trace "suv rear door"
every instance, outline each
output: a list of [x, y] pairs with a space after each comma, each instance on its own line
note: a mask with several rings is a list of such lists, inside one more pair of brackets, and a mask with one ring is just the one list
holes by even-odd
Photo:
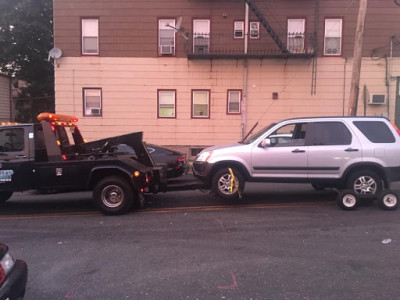
[[309, 147], [308, 164], [308, 178], [339, 178], [348, 165], [349, 165], [362, 160], [362, 149], [361, 144], [357, 138], [345, 123], [339, 120], [330, 121], [314, 122], [309, 123], [309, 138], [307, 141]]

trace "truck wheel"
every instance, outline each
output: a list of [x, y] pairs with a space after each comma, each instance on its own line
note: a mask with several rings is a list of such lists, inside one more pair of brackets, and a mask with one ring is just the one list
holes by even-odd
[[348, 179], [347, 184], [347, 188], [352, 190], [359, 196], [363, 198], [370, 199], [375, 199], [382, 192], [383, 186], [382, 180], [375, 172], [368, 170], [361, 170], [353, 173]]
[[350, 211], [351, 210], [355, 210], [357, 207], [359, 203], [358, 195], [353, 191], [351, 190], [343, 190], [338, 194], [337, 201], [338, 206], [344, 210]]
[[380, 196], [378, 200], [378, 203], [381, 208], [381, 209], [390, 211], [395, 210], [398, 208], [399, 204], [399, 197], [397, 192], [392, 190], [385, 190]]
[[134, 201], [134, 195], [133, 190], [130, 184], [123, 178], [119, 176], [110, 176], [103, 179], [99, 181], [94, 190], [93, 199], [96, 205], [104, 214], [111, 215], [116, 215], [125, 213], [131, 208]]
[[236, 200], [241, 198], [241, 194], [244, 189], [245, 182], [240, 172], [235, 169], [231, 169], [233, 173], [234, 177], [233, 183], [231, 182], [232, 178], [231, 174], [228, 168], [225, 168], [220, 170], [216, 173], [212, 179], [211, 188], [214, 193], [221, 198], [227, 200]]
[[4, 203], [5, 202], [12, 196], [13, 192], [11, 191], [1, 191], [0, 194], [0, 203]]

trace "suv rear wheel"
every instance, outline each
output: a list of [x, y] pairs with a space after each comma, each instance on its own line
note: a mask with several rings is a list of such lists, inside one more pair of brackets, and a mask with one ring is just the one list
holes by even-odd
[[244, 188], [245, 182], [243, 177], [240, 172], [235, 169], [231, 168], [232, 173], [234, 178], [233, 179], [229, 168], [224, 168], [216, 172], [212, 180], [211, 188], [214, 193], [221, 198], [227, 200], [236, 200], [241, 198], [241, 194]]
[[383, 187], [382, 178], [379, 177], [376, 172], [368, 170], [355, 171], [355, 172], [351, 174], [347, 181], [347, 188], [352, 190], [358, 195], [363, 198], [370, 198], [368, 199], [376, 198], [382, 191]]
[[104, 214], [112, 215], [122, 214], [128, 211], [132, 206], [134, 202], [134, 193], [132, 188], [130, 184], [123, 178], [119, 176], [109, 176], [99, 181], [94, 190], [93, 199], [96, 205]]

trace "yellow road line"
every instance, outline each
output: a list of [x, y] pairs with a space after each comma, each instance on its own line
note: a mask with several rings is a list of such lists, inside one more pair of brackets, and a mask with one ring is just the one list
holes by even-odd
[[[284, 204], [256, 204], [230, 205], [208, 206], [179, 207], [147, 209], [139, 211], [135, 211], [134, 213], [145, 214], [170, 213], [177, 212], [204, 211], [216, 211], [232, 209], [269, 209], [292, 208], [296, 208], [309, 207], [316, 206], [316, 204], [325, 206], [331, 205], [330, 202], [316, 202], [312, 203], [296, 203], [292, 204], [288, 203]], [[32, 219], [54, 218], [74, 216], [75, 217], [100, 216], [103, 215], [97, 211], [91, 211], [85, 212], [79, 211], [81, 212], [53, 213], [46, 214], [14, 215], [6, 215], [0, 216], [0, 220]]]

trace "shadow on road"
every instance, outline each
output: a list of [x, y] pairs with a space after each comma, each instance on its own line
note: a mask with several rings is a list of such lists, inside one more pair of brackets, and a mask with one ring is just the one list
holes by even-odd
[[[266, 205], [306, 203], [310, 204], [314, 203], [329, 202], [335, 201], [337, 192], [331, 189], [327, 189], [322, 191], [315, 191], [310, 185], [304, 184], [272, 184], [248, 183], [242, 196], [242, 199], [234, 202], [220, 199], [214, 196], [208, 191], [198, 191], [200, 190], [172, 192], [146, 195], [146, 204], [144, 210], [153, 209], [176, 208], [210, 206], [253, 205], [261, 204]], [[56, 194], [36, 194], [32, 192], [25, 192], [23, 193], [15, 193], [10, 200], [0, 205], [0, 215], [22, 215], [64, 213], [76, 213], [95, 212], [97, 211], [92, 201], [92, 192], [80, 192]]]

